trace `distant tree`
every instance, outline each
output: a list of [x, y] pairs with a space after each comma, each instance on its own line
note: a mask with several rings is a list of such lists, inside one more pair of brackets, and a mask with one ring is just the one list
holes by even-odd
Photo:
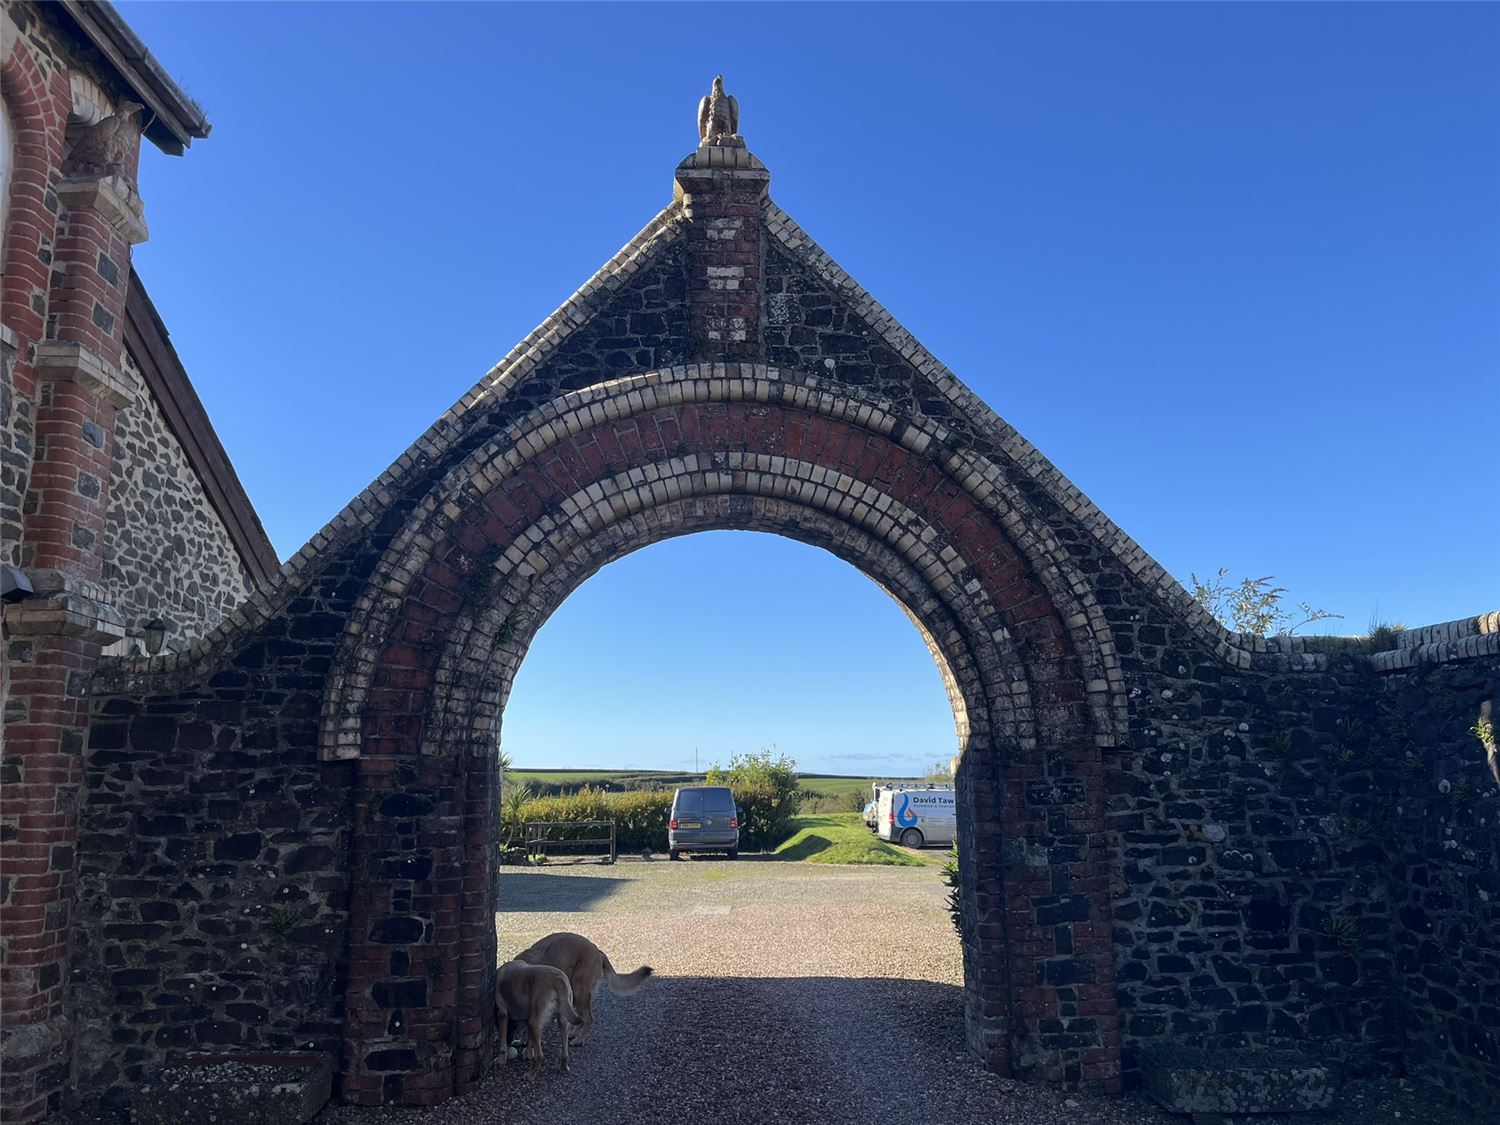
[[789, 834], [791, 819], [799, 810], [803, 794], [796, 773], [796, 762], [788, 757], [762, 748], [758, 751], [733, 755], [727, 768], [715, 762], [705, 777], [707, 784], [732, 786], [736, 802], [742, 808], [741, 829], [742, 846], [773, 847]]
[[1191, 573], [1191, 593], [1194, 599], [1228, 629], [1248, 635], [1262, 636], [1294, 634], [1298, 629], [1321, 620], [1342, 618], [1341, 614], [1314, 608], [1307, 602], [1298, 602], [1296, 612], [1284, 608], [1281, 603], [1287, 589], [1273, 585], [1274, 577], [1244, 578], [1237, 583], [1227, 581], [1228, 568], [1220, 568], [1214, 578], [1206, 581]]
[[930, 782], [950, 782], [954, 778], [949, 762], [940, 759], [934, 761], [922, 776], [922, 780]]
[[764, 749], [732, 755], [729, 766], [725, 767], [715, 762], [706, 774], [706, 783], [713, 785], [743, 786], [752, 788], [769, 787], [781, 792], [791, 793], [799, 788], [795, 761], [782, 753], [773, 757], [770, 750]]

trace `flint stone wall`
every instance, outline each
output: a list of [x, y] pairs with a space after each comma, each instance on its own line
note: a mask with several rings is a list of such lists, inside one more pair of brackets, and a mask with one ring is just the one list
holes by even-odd
[[1451, 1091], [1457, 1101], [1477, 1113], [1500, 1106], [1500, 799], [1486, 751], [1481, 719], [1500, 720], [1500, 657], [1418, 667], [1382, 676], [1371, 710], [1377, 735], [1370, 790], [1350, 803], [1360, 831], [1382, 848], [1391, 905], [1397, 1011], [1404, 1036], [1407, 1068], [1415, 1075]]
[[7, 344], [0, 343], [0, 562], [16, 565], [21, 564], [20, 549], [23, 520], [22, 506], [33, 455], [33, 404], [29, 396], [16, 386], [12, 375], [13, 351]]
[[[110, 504], [106, 519], [106, 542], [103, 580], [114, 602], [134, 628], [158, 615], [170, 623], [167, 648], [187, 648], [245, 600], [254, 585], [230, 536], [131, 357], [127, 351], [124, 372], [136, 391], [134, 405], [118, 413], [113, 441]], [[98, 488], [98, 482], [79, 480], [79, 488]]]

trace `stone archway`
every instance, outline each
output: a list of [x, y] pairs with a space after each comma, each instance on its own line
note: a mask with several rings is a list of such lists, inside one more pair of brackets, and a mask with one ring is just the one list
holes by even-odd
[[[57, 901], [72, 912], [70, 966], [42, 950], [8, 978], [46, 1023], [65, 993], [79, 1034], [27, 1034], [28, 1067], [121, 1098], [179, 1046], [342, 1052], [342, 1097], [360, 1103], [436, 1104], [473, 1085], [488, 1064], [495, 945], [496, 735], [513, 675], [540, 623], [600, 565], [654, 541], [713, 528], [758, 528], [827, 548], [885, 586], [918, 625], [945, 676], [960, 738], [966, 1026], [970, 1047], [994, 1071], [1105, 1091], [1138, 1078], [1150, 1045], [1306, 1042], [1341, 1051], [1349, 1040], [1397, 1052], [1385, 924], [1363, 937], [1368, 975], [1323, 923], [1356, 918], [1387, 867], [1366, 845], [1341, 849], [1324, 836], [1368, 808], [1319, 747], [1340, 718], [1375, 706], [1368, 661], [1311, 652], [1300, 639], [1228, 635], [1157, 563], [907, 332], [767, 196], [769, 174], [737, 137], [715, 136], [677, 167], [675, 200], [420, 437], [240, 608], [186, 653], [104, 662], [92, 682], [76, 860], [81, 891]], [[1489, 617], [1419, 631], [1374, 670], [1407, 677], [1380, 688], [1421, 699], [1425, 663], [1494, 657]], [[1494, 1082], [1491, 1063], [1441, 1064], [1466, 1082], [1473, 1105]], [[47, 783], [34, 799], [66, 820], [63, 783]], [[1441, 1039], [1442, 1007], [1418, 997], [1432, 1042]], [[1421, 712], [1428, 727], [1458, 719], [1438, 700]], [[1465, 729], [1486, 686], [1466, 678]], [[1442, 842], [1450, 886], [1470, 878]], [[1412, 803], [1407, 821], [1430, 827], [1435, 806]], [[36, 862], [73, 864], [67, 847]], [[1424, 940], [1403, 918], [1400, 941]]]
[[947, 439], [941, 426], [802, 373], [752, 364], [682, 366], [620, 379], [551, 398], [473, 449], [440, 479], [393, 536], [349, 622], [324, 716], [324, 753], [333, 758], [359, 747], [343, 1094], [356, 1102], [441, 1100], [475, 1082], [489, 1060], [497, 804], [494, 756], [498, 725], [510, 682], [537, 628], [599, 566], [649, 543], [703, 529], [738, 528], [776, 532], [831, 550], [883, 585], [916, 621], [945, 674], [961, 743], [959, 782], [964, 866], [966, 1019], [969, 1043], [991, 1068], [1093, 1089], [1113, 1089], [1119, 1072], [1103, 829], [1102, 748], [1115, 739], [1111, 641], [1092, 614], [1088, 589], [1025, 499], [983, 458]]

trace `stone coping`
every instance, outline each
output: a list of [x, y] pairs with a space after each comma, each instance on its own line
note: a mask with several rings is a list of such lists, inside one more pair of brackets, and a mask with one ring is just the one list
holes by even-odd
[[1407, 630], [1398, 635], [1397, 648], [1373, 654], [1371, 660], [1378, 672], [1397, 672], [1421, 665], [1441, 664], [1489, 656], [1500, 655], [1500, 610]]

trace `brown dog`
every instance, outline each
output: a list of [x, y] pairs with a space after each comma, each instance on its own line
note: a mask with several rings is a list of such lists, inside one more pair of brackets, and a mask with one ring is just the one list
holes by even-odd
[[628, 974], [620, 974], [613, 967], [608, 958], [594, 943], [577, 934], [560, 932], [548, 935], [517, 956], [517, 960], [533, 964], [550, 966], [562, 971], [569, 979], [582, 1024], [577, 1042], [581, 1045], [587, 1040], [593, 1025], [593, 1000], [601, 981], [606, 981], [611, 991], [621, 995], [636, 991], [653, 972], [651, 966], [643, 966]]
[[[542, 1064], [542, 1032], [547, 1021], [555, 1015], [562, 1033], [561, 1070], [569, 1071], [569, 1025], [578, 1025], [582, 1020], [574, 1006], [572, 990], [566, 974], [554, 967], [510, 961], [498, 967], [495, 986], [495, 1003], [501, 1044], [508, 1057], [511, 1023], [524, 1024], [528, 1029], [532, 1062], [529, 1077], [537, 1076]], [[502, 1055], [502, 1066], [507, 1059]]]

